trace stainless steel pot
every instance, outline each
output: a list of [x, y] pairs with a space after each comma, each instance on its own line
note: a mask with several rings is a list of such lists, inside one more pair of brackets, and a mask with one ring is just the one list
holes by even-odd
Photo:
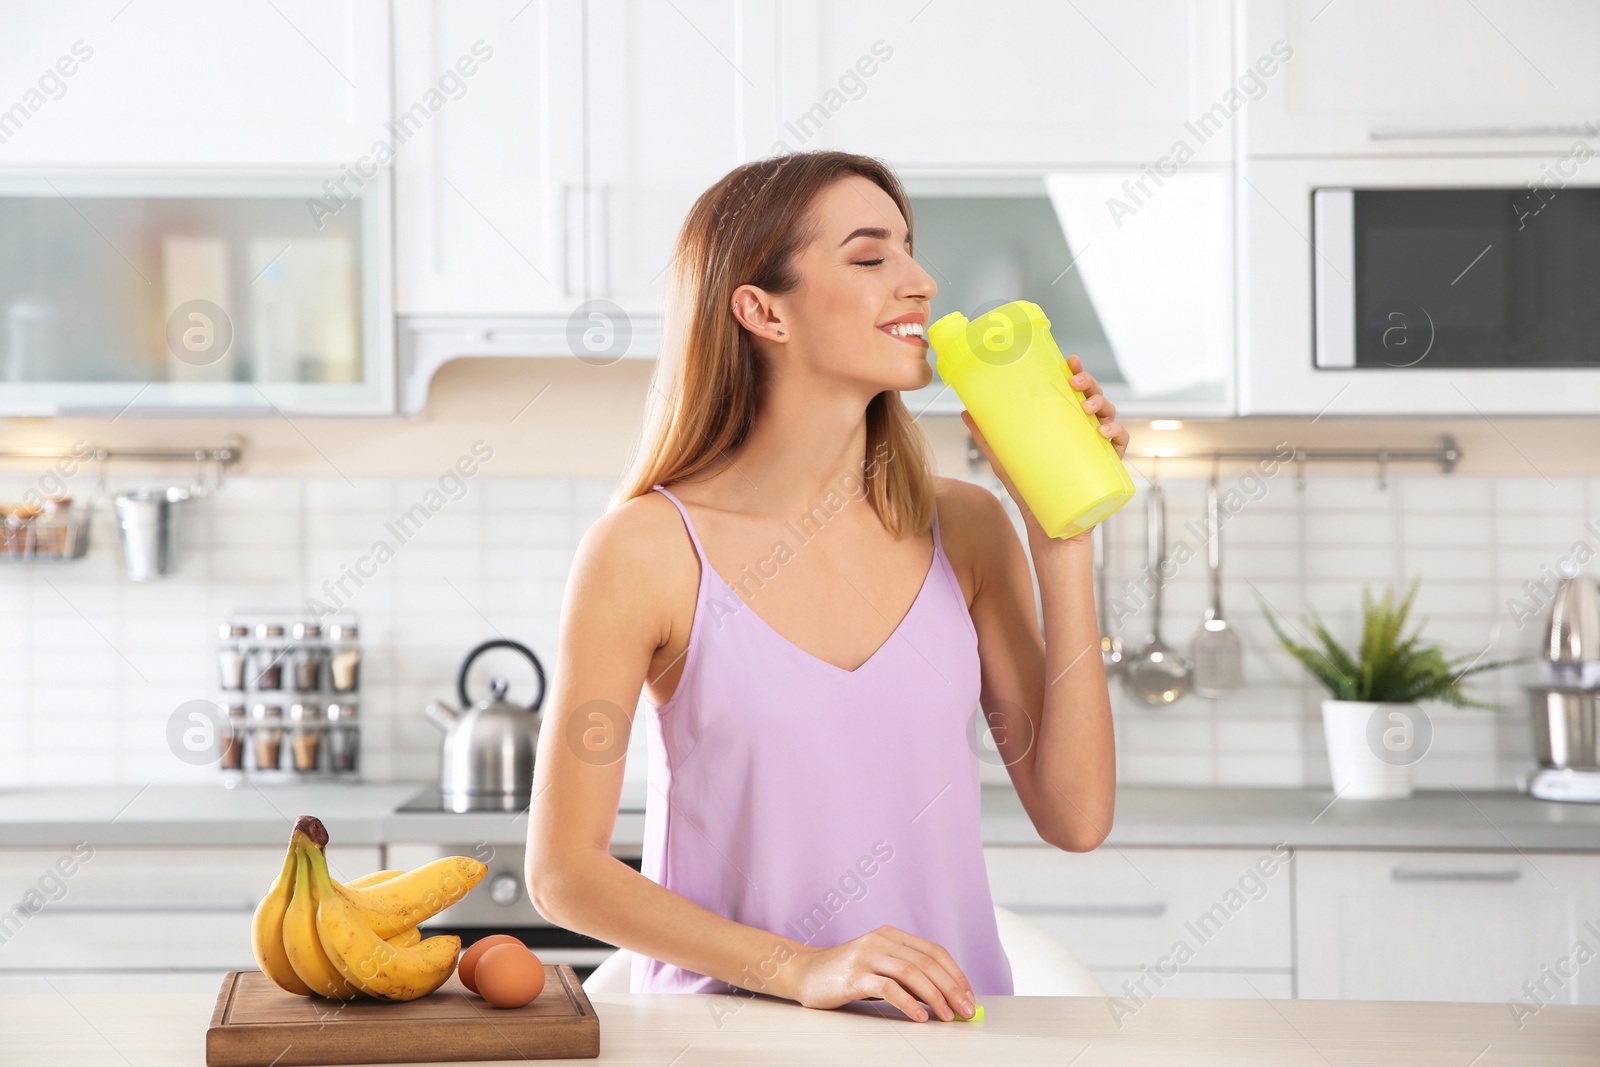
[[[453, 812], [484, 811], [521, 811], [530, 803], [534, 761], [541, 720], [539, 709], [546, 692], [546, 677], [537, 656], [524, 645], [506, 638], [486, 641], [467, 655], [460, 667], [456, 689], [465, 712], [436, 701], [426, 705], [425, 714], [446, 732], [441, 753], [439, 789], [443, 808]], [[490, 698], [474, 703], [467, 690], [468, 672], [474, 660], [491, 649], [507, 648], [521, 654], [531, 663], [539, 688], [530, 707], [507, 702], [508, 683], [501, 676], [490, 679]]]
[[1530, 700], [1530, 709], [1534, 730], [1536, 755], [1542, 768], [1600, 771], [1600, 736], [1596, 729], [1596, 712], [1600, 697], [1600, 690], [1573, 686], [1548, 685], [1526, 687]]

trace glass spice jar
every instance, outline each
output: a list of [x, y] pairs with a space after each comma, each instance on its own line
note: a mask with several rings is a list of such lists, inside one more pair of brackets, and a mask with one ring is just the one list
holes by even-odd
[[288, 648], [284, 639], [284, 628], [281, 624], [258, 623], [255, 628], [256, 643], [252, 650], [251, 668], [252, 688], [263, 691], [277, 691], [283, 689], [284, 658]]
[[243, 641], [249, 634], [249, 629], [242, 625], [224, 622], [220, 627], [219, 636], [221, 643], [217, 651], [219, 686], [223, 691], [241, 691], [244, 687], [245, 655], [243, 649]]
[[359, 627], [352, 623], [334, 623], [329, 628], [329, 636], [335, 647], [329, 665], [333, 690], [342, 693], [353, 692], [359, 689], [361, 650], [359, 646]]
[[220, 765], [223, 770], [242, 770], [247, 727], [246, 722], [246, 707], [242, 705], [227, 705], [228, 734], [223, 739]]
[[354, 771], [358, 765], [359, 737], [359, 705], [348, 700], [328, 704], [326, 714], [329, 757], [329, 769], [333, 771]]
[[261, 703], [251, 705], [251, 713], [255, 770], [275, 770], [279, 768], [283, 734], [281, 727], [283, 720], [283, 709], [281, 705]]
[[313, 693], [324, 689], [323, 678], [327, 667], [329, 650], [322, 642], [322, 626], [317, 623], [298, 622], [293, 625], [292, 634], [295, 643], [292, 654], [292, 674], [295, 691], [302, 693]]
[[293, 727], [290, 738], [293, 769], [300, 773], [315, 772], [318, 768], [323, 716], [322, 708], [317, 703], [297, 702], [289, 706], [289, 720]]

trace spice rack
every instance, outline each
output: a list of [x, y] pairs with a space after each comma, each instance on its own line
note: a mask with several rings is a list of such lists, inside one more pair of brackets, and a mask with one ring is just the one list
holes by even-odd
[[219, 764], [230, 785], [245, 777], [258, 781], [354, 780], [360, 777], [360, 680], [362, 656], [358, 619], [348, 614], [325, 620], [294, 617], [293, 612], [241, 612], [232, 613], [220, 626], [216, 656], [218, 703], [226, 715], [229, 728], [219, 736]]

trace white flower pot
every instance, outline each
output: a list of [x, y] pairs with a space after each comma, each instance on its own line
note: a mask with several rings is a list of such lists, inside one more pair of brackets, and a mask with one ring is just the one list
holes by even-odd
[[1328, 699], [1322, 702], [1323, 723], [1335, 794], [1341, 799], [1385, 799], [1409, 797], [1413, 791], [1413, 767], [1431, 745], [1431, 723], [1415, 703], [1354, 702]]

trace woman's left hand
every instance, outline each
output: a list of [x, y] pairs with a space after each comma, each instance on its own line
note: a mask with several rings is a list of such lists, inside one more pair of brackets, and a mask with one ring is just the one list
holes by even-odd
[[[1129, 443], [1129, 433], [1115, 418], [1115, 407], [1094, 377], [1083, 369], [1081, 358], [1075, 354], [1066, 358], [1072, 374], [1070, 385], [1084, 394], [1083, 409], [1098, 418], [1100, 433], [1111, 442], [1119, 457], [1124, 456]], [[969, 412], [963, 410], [961, 417], [978, 445], [990, 462], [992, 468], [1021, 511], [1030, 534], [1045, 537], [1042, 527], [1033, 515], [1003, 467], [997, 460]], [[1065, 540], [1073, 541], [1088, 540], [1087, 532]]]

